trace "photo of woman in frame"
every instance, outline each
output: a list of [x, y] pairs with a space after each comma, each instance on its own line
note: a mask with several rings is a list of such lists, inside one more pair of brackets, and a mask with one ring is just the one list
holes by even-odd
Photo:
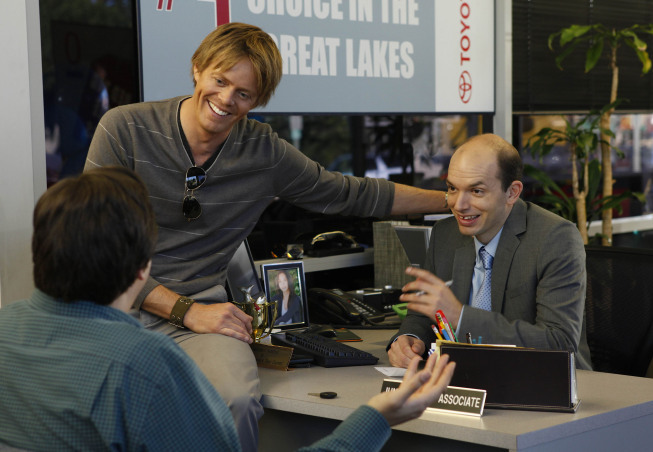
[[297, 269], [282, 269], [274, 271], [270, 271], [270, 276], [274, 276], [275, 285], [272, 288], [274, 294], [270, 301], [277, 303], [277, 318], [274, 325], [284, 325], [303, 322], [303, 318], [301, 296], [301, 290], [297, 281]]

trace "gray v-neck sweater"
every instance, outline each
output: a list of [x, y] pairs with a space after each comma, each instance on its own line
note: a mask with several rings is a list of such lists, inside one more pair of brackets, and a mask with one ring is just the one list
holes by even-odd
[[360, 178], [327, 171], [277, 135], [267, 124], [244, 118], [235, 125], [218, 156], [207, 170], [207, 180], [194, 194], [202, 206], [203, 213], [198, 219], [188, 222], [182, 214], [182, 202], [185, 192], [185, 173], [192, 163], [184, 146], [176, 117], [181, 103], [187, 96], [165, 100], [128, 105], [112, 109], [102, 118], [91, 143], [85, 170], [110, 165], [120, 165], [136, 170], [147, 186], [159, 228], [159, 235], [150, 278], [134, 306], [139, 307], [146, 295], [159, 283], [182, 295], [193, 295], [224, 283], [227, 265], [238, 246], [251, 232], [265, 208], [277, 197], [300, 207], [319, 213], [382, 217], [390, 213], [394, 196], [394, 184], [383, 179]]

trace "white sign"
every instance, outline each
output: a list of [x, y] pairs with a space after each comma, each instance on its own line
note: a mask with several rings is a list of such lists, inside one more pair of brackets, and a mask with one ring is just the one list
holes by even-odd
[[281, 113], [427, 113], [494, 112], [494, 1], [485, 0], [142, 0], [139, 5], [143, 90], [143, 100], [154, 100], [191, 93], [190, 58], [202, 39], [217, 25], [228, 22], [243, 22], [257, 25], [270, 34], [279, 47], [283, 61], [283, 77], [274, 97], [263, 111]]
[[[460, 414], [480, 417], [483, 413], [487, 394], [485, 390], [452, 386], [448, 386], [439, 396], [437, 400], [427, 407], [426, 411], [442, 412]], [[396, 390], [401, 384], [401, 380], [388, 379], [384, 379], [381, 390], [381, 392], [387, 392]]]

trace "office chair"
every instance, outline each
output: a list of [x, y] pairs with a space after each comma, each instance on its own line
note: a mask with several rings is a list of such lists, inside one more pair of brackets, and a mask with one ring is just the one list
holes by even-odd
[[653, 250], [631, 248], [586, 246], [587, 281], [586, 316], [587, 338], [594, 370], [642, 377], [646, 375], [653, 358]]

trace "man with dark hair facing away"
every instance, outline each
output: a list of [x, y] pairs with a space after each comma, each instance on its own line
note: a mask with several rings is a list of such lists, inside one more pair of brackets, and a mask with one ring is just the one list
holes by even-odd
[[[157, 234], [157, 227], [146, 189], [137, 175], [123, 167], [106, 167], [58, 182], [41, 197], [34, 210], [32, 246], [36, 289], [31, 298], [0, 308], [0, 446], [38, 451], [63, 450], [194, 450], [240, 451], [241, 447], [230, 410], [197, 366], [170, 337], [149, 330], [127, 313], [148, 277]], [[334, 432], [306, 450], [379, 450], [390, 435], [390, 426], [415, 418], [440, 395], [450, 380], [454, 365], [445, 358], [428, 360], [424, 371], [417, 372], [417, 359], [412, 363], [400, 388], [394, 392], [377, 394], [345, 420]]]

